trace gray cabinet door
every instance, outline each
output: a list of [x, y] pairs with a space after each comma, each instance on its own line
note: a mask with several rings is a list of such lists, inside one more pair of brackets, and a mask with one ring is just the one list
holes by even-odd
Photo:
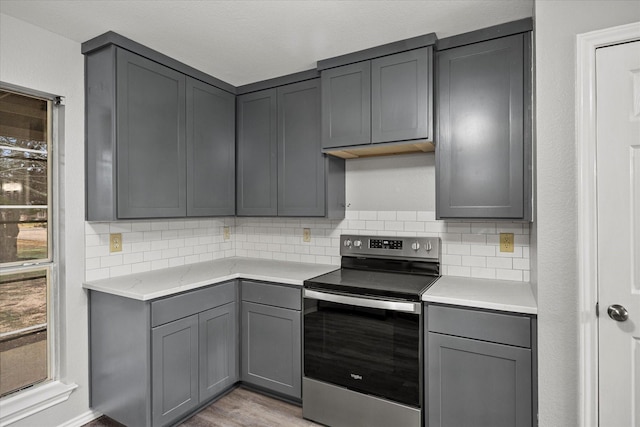
[[524, 34], [510, 36], [442, 51], [437, 53], [438, 71], [437, 97], [438, 115], [438, 135], [436, 148], [437, 218], [524, 218], [525, 179], [524, 132], [525, 99]]
[[239, 96], [237, 102], [237, 215], [273, 216], [277, 215], [277, 128], [276, 89], [266, 90]]
[[278, 121], [278, 216], [325, 216], [325, 159], [320, 147], [320, 86], [318, 78], [277, 88]]
[[429, 138], [432, 119], [432, 47], [425, 47], [375, 59], [371, 64], [371, 78], [372, 82], [371, 97], [371, 121], [372, 133], [371, 138], [373, 143]]
[[186, 115], [187, 119], [186, 132], [187, 167], [187, 216], [215, 216], [235, 214], [235, 96], [229, 93], [192, 78], [186, 78]]
[[371, 61], [365, 61], [321, 71], [322, 98], [322, 147], [325, 148], [365, 144], [371, 143]]
[[117, 49], [117, 203], [118, 218], [180, 217], [186, 215], [185, 101], [186, 92], [184, 75], [169, 68], [122, 49]]
[[152, 329], [152, 417], [154, 426], [165, 426], [195, 408], [199, 404], [198, 387], [198, 315], [193, 315]]
[[301, 312], [282, 308], [247, 302], [242, 302], [242, 355], [241, 378], [243, 382], [249, 383], [295, 399], [301, 399]]
[[486, 426], [491, 427], [523, 427], [532, 425], [532, 373], [531, 350], [523, 348], [439, 334], [429, 332], [428, 337], [428, 390], [427, 407], [428, 427]]
[[235, 383], [238, 379], [238, 327], [236, 303], [232, 302], [199, 314], [199, 349], [200, 403], [216, 395]]

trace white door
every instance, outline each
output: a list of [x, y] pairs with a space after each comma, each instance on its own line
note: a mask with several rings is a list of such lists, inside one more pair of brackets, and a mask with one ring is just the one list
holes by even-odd
[[[598, 285], [600, 314], [599, 321], [599, 406], [601, 427], [640, 426], [640, 41], [596, 49], [597, 158], [596, 162], [598, 221]], [[608, 314], [608, 308], [615, 305], [623, 307], [618, 309], [617, 321]], [[621, 322], [625, 308], [629, 318]]]

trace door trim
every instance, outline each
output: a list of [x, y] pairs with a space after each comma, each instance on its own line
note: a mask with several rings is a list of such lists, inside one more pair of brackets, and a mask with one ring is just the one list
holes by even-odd
[[580, 425], [597, 426], [599, 418], [598, 383], [598, 319], [596, 315], [596, 304], [598, 300], [597, 261], [597, 213], [596, 166], [596, 49], [602, 47], [633, 41], [640, 40], [640, 22], [629, 24], [577, 35], [576, 57], [576, 92], [575, 96], [576, 114], [577, 176], [578, 238], [577, 244], [578, 260], [579, 346], [579, 413]]

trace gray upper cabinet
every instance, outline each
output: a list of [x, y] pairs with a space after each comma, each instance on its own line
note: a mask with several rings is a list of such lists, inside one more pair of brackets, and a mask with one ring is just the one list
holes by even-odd
[[227, 92], [193, 78], [187, 78], [186, 111], [187, 122], [186, 129], [187, 177], [187, 216], [218, 216], [235, 214], [235, 96]]
[[369, 144], [371, 140], [371, 67], [370, 60], [323, 71], [321, 75], [322, 89], [322, 147], [327, 148], [352, 145]]
[[237, 101], [237, 214], [245, 216], [275, 216], [277, 212], [277, 135], [276, 104], [277, 100], [275, 88], [238, 96]]
[[277, 88], [278, 122], [278, 216], [325, 216], [325, 159], [321, 153], [320, 140], [320, 85], [318, 78]]
[[117, 54], [117, 108], [117, 206], [118, 218], [174, 217], [186, 215], [186, 204], [185, 121], [185, 76], [167, 67], [119, 48]]
[[433, 71], [433, 47], [427, 46], [369, 60], [327, 69], [321, 72], [322, 88], [322, 148], [344, 147], [410, 140], [432, 140]]
[[375, 143], [419, 139], [427, 139], [431, 137], [433, 80], [432, 73], [432, 47], [423, 48], [375, 59], [371, 63], [371, 76], [372, 80], [371, 93], [371, 142]]
[[444, 50], [437, 53], [437, 84], [438, 134], [436, 148], [436, 204], [437, 218], [456, 218], [531, 219], [530, 98], [531, 83], [530, 70], [530, 33], [522, 33]]
[[344, 218], [344, 160], [326, 156], [321, 152], [320, 135], [320, 86], [316, 78], [240, 95], [237, 100], [237, 216], [298, 216]]
[[[121, 219], [232, 215], [235, 211], [235, 101], [234, 88], [113, 33], [107, 33], [95, 47], [92, 41], [82, 44], [85, 55], [86, 129], [85, 171], [86, 183], [86, 220], [91, 221], [112, 221]], [[214, 81], [227, 90], [212, 86], [208, 81]], [[129, 48], [113, 44], [112, 38]]]

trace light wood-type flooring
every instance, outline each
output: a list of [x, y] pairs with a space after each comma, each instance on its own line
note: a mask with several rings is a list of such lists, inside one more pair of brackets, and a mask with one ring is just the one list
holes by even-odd
[[[301, 407], [239, 387], [207, 407], [180, 425], [186, 427], [311, 427], [320, 425], [303, 419]], [[85, 425], [84, 427], [120, 427], [120, 424], [106, 417], [102, 417]]]

